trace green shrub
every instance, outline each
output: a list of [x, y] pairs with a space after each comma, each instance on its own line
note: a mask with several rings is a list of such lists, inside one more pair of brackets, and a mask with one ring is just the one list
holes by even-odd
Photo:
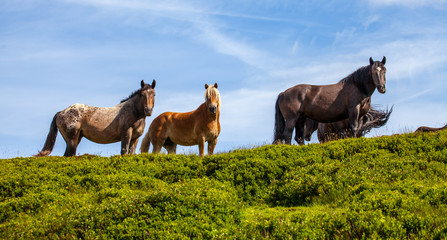
[[447, 131], [437, 133], [419, 134], [407, 134], [374, 138], [347, 139], [323, 144], [311, 144], [303, 146], [270, 145], [200, 158], [194, 155], [160, 155], [144, 154], [129, 156], [100, 157], [91, 155], [72, 157], [17, 158], [0, 160], [0, 238], [19, 239], [117, 239], [261, 239], [265, 238], [284, 239], [406, 239], [446, 239], [447, 233]]

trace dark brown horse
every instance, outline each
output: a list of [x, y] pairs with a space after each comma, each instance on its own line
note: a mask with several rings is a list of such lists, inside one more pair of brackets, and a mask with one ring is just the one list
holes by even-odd
[[350, 129], [354, 137], [358, 137], [359, 125], [359, 118], [367, 113], [370, 109], [371, 97], [376, 88], [381, 94], [386, 92], [385, 86], [386, 80], [385, 78], [386, 68], [384, 67], [386, 60], [385, 56], [381, 62], [369, 58], [370, 64], [360, 68], [336, 84], [319, 86], [302, 84], [294, 86], [279, 94], [276, 102], [275, 113], [274, 143], [280, 143], [291, 144], [292, 133], [295, 128], [296, 134], [295, 140], [301, 145], [304, 144], [304, 127], [307, 117], [319, 122], [326, 123], [334, 122], [349, 118]]
[[[351, 132], [349, 122], [349, 118], [344, 120], [331, 123], [320, 123], [308, 118], [305, 125], [305, 137], [306, 141], [310, 141], [312, 133], [318, 129], [317, 135], [320, 142], [321, 143], [339, 139], [343, 139], [353, 137]], [[371, 109], [363, 116], [359, 120], [359, 124], [358, 137], [366, 135], [373, 128], [378, 128], [384, 126], [388, 121], [393, 109], [393, 107], [389, 110], [381, 111], [371, 107]]]
[[443, 127], [439, 128], [435, 128], [424, 126], [419, 127], [415, 132], [434, 132], [442, 130], [447, 129], [447, 124]]
[[72, 156], [76, 154], [77, 147], [83, 137], [97, 143], [106, 144], [121, 141], [121, 154], [131, 154], [135, 153], [135, 149], [139, 138], [144, 132], [146, 116], [151, 116], [154, 105], [155, 87], [155, 79], [151, 85], [147, 84], [142, 80], [140, 89], [131, 94], [127, 99], [122, 100], [120, 104], [110, 108], [94, 107], [83, 104], [74, 104], [63, 110], [55, 114], [51, 124], [49, 133], [43, 148], [36, 156], [45, 156], [50, 154], [55, 144], [58, 129], [60, 131], [67, 144], [64, 156]]
[[221, 130], [219, 119], [220, 117], [220, 107], [221, 103], [220, 94], [217, 88], [218, 86], [216, 82], [214, 85], [205, 84], [205, 102], [200, 105], [196, 110], [184, 113], [170, 112], [163, 113], [154, 119], [151, 124], [148, 131], [142, 141], [140, 149], [142, 153], [148, 152], [151, 142], [153, 146], [153, 153], [159, 153], [163, 146], [169, 153], [176, 154], [177, 145], [190, 146], [195, 145], [199, 145], [199, 153], [201, 157], [205, 155], [205, 142], [208, 142], [208, 155], [214, 154], [214, 149]]

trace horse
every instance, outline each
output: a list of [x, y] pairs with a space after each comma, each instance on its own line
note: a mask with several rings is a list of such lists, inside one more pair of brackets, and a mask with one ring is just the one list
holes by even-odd
[[[331, 123], [320, 123], [308, 118], [305, 125], [305, 137], [306, 141], [310, 141], [312, 133], [318, 129], [317, 135], [320, 143], [324, 143], [330, 141], [339, 139], [343, 139], [352, 137], [352, 133], [349, 128], [349, 120], [347, 119]], [[359, 119], [359, 133], [358, 137], [366, 135], [373, 128], [378, 128], [384, 126], [387, 122], [393, 110], [392, 106], [390, 110], [381, 111], [371, 107], [371, 109], [363, 116]]]
[[58, 130], [60, 131], [67, 145], [64, 156], [74, 156], [78, 145], [83, 137], [84, 137], [96, 143], [105, 144], [121, 141], [121, 155], [128, 154], [134, 154], [139, 137], [143, 134], [145, 126], [145, 118], [152, 115], [154, 103], [156, 81], [154, 79], [151, 85], [147, 84], [142, 79], [141, 84], [141, 88], [134, 92], [127, 98], [121, 101], [121, 103], [113, 107], [106, 108], [102, 107], [94, 107], [78, 103], [74, 104], [63, 110], [56, 113], [52, 120], [47, 138], [43, 148], [35, 157], [48, 156], [54, 148]]
[[304, 145], [304, 127], [307, 117], [319, 122], [326, 123], [334, 122], [349, 118], [350, 129], [354, 137], [359, 136], [359, 118], [364, 115], [369, 111], [371, 103], [371, 96], [376, 89], [382, 94], [386, 92], [385, 84], [386, 82], [385, 76], [386, 70], [385, 66], [386, 60], [384, 56], [381, 62], [369, 59], [370, 64], [360, 68], [335, 84], [327, 85], [313, 85], [303, 84], [297, 85], [286, 90], [278, 95], [275, 107], [274, 144], [286, 143], [290, 145], [293, 131], [295, 128], [296, 132], [295, 139], [299, 145]]
[[151, 142], [153, 146], [153, 153], [159, 153], [163, 145], [169, 154], [176, 154], [177, 145], [189, 146], [198, 145], [199, 149], [199, 153], [202, 158], [205, 154], [204, 148], [207, 141], [208, 143], [208, 155], [212, 155], [221, 129], [219, 120], [221, 101], [217, 82], [213, 85], [205, 84], [205, 102], [200, 105], [196, 110], [184, 113], [170, 112], [165, 112], [161, 114], [152, 121], [148, 131], [143, 139], [140, 148], [141, 153], [148, 152]]
[[447, 124], [443, 127], [439, 128], [435, 128], [424, 126], [419, 127], [415, 132], [436, 132], [442, 130], [447, 129]]

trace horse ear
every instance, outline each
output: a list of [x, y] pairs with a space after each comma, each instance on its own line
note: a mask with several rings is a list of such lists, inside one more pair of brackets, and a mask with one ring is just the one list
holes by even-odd
[[209, 87], [208, 84], [205, 84], [205, 89], [207, 89]]
[[374, 62], [373, 60], [371, 56], [369, 60], [371, 66], [372, 64], [373, 66]]
[[383, 65], [385, 65], [386, 61], [386, 57], [384, 55], [382, 61]]
[[141, 87], [142, 89], [145, 85], [144, 80], [141, 80]]
[[156, 85], [156, 80], [154, 79], [151, 85], [152, 89], [154, 89]]
[[216, 83], [215, 82], [214, 86], [217, 90], [218, 87], [218, 84]]

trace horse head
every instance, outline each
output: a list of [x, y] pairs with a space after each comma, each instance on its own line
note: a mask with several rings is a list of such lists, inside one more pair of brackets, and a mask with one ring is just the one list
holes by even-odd
[[377, 61], [373, 61], [372, 57], [369, 59], [371, 68], [371, 73], [373, 81], [377, 89], [380, 93], [384, 93], [386, 92], [385, 83], [386, 85], [386, 80], [385, 76], [386, 72], [386, 68], [384, 67], [386, 60], [385, 56], [384, 56], [381, 62]]
[[209, 110], [212, 114], [216, 114], [218, 111], [220, 107], [220, 94], [218, 90], [217, 91], [218, 85], [216, 82], [214, 85], [211, 85], [205, 84], [205, 90], [206, 88], [205, 95], [206, 104]]
[[155, 93], [154, 89], [156, 84], [156, 82], [154, 79], [151, 85], [145, 83], [143, 79], [141, 82], [140, 98], [143, 106], [145, 116], [151, 116], [152, 114], [153, 109], [154, 105], [154, 101]]

